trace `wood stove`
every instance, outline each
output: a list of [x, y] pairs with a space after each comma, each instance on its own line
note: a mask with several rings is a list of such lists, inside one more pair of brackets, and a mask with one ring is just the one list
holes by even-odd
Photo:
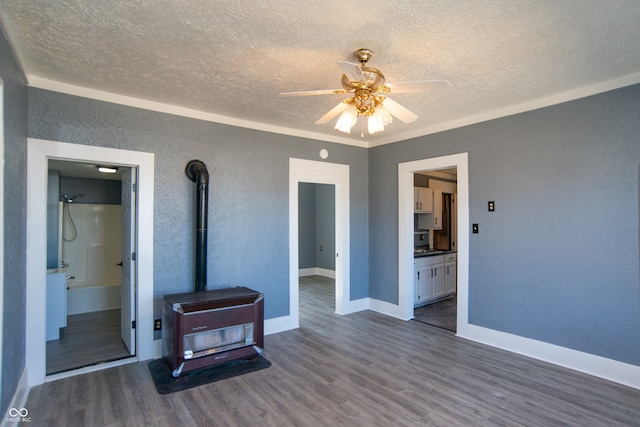
[[261, 354], [264, 346], [264, 301], [263, 294], [245, 287], [234, 287], [207, 291], [165, 295], [163, 307], [163, 356], [167, 361], [174, 377], [189, 371], [223, 364], [235, 360], [252, 358]]
[[185, 173], [190, 180], [196, 183], [195, 284], [195, 292], [165, 295], [163, 307], [163, 357], [168, 363], [174, 377], [193, 370], [224, 364], [234, 360], [254, 358], [261, 354], [264, 343], [264, 298], [263, 294], [245, 287], [236, 287], [206, 291], [207, 243], [207, 214], [209, 174], [204, 163], [198, 160], [192, 160], [186, 166]]

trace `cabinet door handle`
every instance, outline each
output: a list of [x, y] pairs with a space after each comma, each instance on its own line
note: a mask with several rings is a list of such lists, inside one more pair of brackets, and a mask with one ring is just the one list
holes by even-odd
[[419, 205], [419, 210], [422, 210], [422, 202], [420, 202]]
[[435, 276], [434, 275], [434, 270], [432, 269], [430, 269], [431, 273], [431, 277]]
[[446, 273], [447, 274], [449, 274], [449, 266], [447, 266]]
[[419, 272], [418, 270], [417, 275], [418, 281], [420, 278], [420, 270]]

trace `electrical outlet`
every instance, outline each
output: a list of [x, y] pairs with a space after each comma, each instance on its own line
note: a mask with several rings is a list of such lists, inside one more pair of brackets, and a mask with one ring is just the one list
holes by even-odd
[[495, 202], [493, 201], [489, 201], [488, 204], [488, 211], [490, 212], [494, 212], [495, 208]]
[[475, 234], [479, 233], [479, 229], [478, 224], [473, 224], [472, 227], [472, 232]]
[[162, 326], [162, 320], [160, 319], [155, 319], [154, 326], [154, 331], [158, 331], [161, 330]]

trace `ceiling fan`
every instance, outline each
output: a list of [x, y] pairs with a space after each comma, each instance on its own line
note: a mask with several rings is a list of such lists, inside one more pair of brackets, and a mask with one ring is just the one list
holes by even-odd
[[[328, 122], [340, 114], [334, 129], [349, 133], [360, 115], [367, 117], [368, 131], [371, 134], [384, 130], [384, 127], [392, 122], [394, 117], [405, 123], [412, 123], [419, 117], [414, 113], [388, 97], [389, 93], [409, 93], [430, 92], [446, 89], [452, 85], [446, 80], [433, 80], [396, 83], [386, 83], [385, 78], [381, 71], [366, 65], [374, 53], [368, 49], [358, 49], [354, 53], [360, 64], [343, 61], [337, 62], [343, 73], [341, 80], [343, 89], [336, 89], [288, 92], [280, 93], [279, 96], [302, 96], [352, 93], [354, 95], [341, 102], [314, 123], [323, 124]], [[361, 136], [364, 137], [364, 123], [363, 121]]]

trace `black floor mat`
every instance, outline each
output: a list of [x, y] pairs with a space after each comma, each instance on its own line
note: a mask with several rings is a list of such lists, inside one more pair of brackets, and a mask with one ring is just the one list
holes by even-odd
[[258, 356], [255, 358], [235, 361], [219, 366], [197, 370], [192, 372], [186, 373], [177, 378], [173, 377], [170, 368], [164, 359], [157, 359], [149, 362], [148, 367], [157, 389], [160, 394], [166, 394], [191, 388], [215, 382], [224, 379], [267, 368], [271, 366], [271, 362], [262, 356]]

